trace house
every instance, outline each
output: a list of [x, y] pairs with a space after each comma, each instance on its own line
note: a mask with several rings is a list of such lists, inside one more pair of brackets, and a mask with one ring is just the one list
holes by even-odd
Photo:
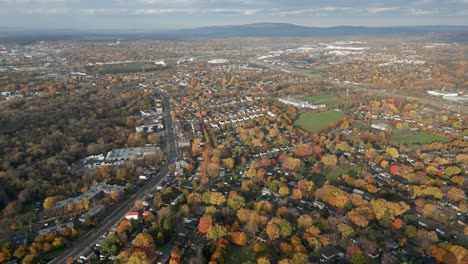
[[320, 256], [320, 262], [323, 263], [331, 263], [341, 259], [344, 258], [345, 255], [343, 250], [342, 250], [337, 247], [326, 247], [322, 249], [322, 252]]
[[171, 202], [171, 205], [176, 205], [184, 196], [184, 194], [181, 194]]
[[146, 175], [140, 175], [139, 178], [139, 180], [148, 180], [148, 176]]
[[124, 217], [128, 220], [137, 220], [139, 217], [139, 213], [137, 212], [129, 212], [125, 213]]
[[314, 201], [313, 206], [319, 209], [319, 210], [323, 210], [326, 206], [325, 204], [319, 201]]
[[381, 131], [388, 131], [386, 130], [390, 128], [391, 127], [387, 124], [382, 123], [378, 124], [373, 124], [372, 123], [371, 128]]
[[95, 256], [94, 249], [90, 248], [90, 249], [85, 252], [85, 253], [80, 256], [80, 259], [84, 261], [88, 261], [92, 260]]
[[397, 243], [390, 237], [385, 237], [383, 240], [383, 242], [386, 248], [393, 250], [398, 248], [399, 247]]

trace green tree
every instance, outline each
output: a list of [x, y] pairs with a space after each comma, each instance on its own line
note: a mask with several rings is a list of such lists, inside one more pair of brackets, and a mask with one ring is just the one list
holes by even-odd
[[233, 191], [231, 191], [227, 202], [229, 207], [236, 211], [245, 206], [245, 198], [241, 195], [240, 195]]
[[145, 253], [141, 251], [135, 251], [129, 258], [127, 263], [130, 264], [145, 264], [149, 263], [149, 261]]
[[460, 173], [461, 171], [461, 169], [459, 167], [455, 166], [450, 166], [445, 169], [445, 174], [447, 177], [451, 177]]
[[135, 238], [133, 241], [133, 244], [138, 247], [142, 247], [149, 248], [152, 250], [156, 249], [155, 248], [155, 243], [153, 237], [148, 233], [139, 233]]
[[227, 231], [226, 227], [222, 226], [218, 224], [216, 224], [210, 228], [207, 234], [207, 238], [211, 240], [216, 241], [221, 238], [225, 237], [227, 235]]

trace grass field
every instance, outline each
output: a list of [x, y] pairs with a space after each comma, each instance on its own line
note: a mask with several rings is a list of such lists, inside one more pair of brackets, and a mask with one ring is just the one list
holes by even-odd
[[139, 72], [146, 71], [144, 72], [150, 71], [154, 71], [159, 70], [164, 68], [163, 66], [159, 65], [152, 64], [146, 63], [123, 63], [121, 64], [114, 64], [104, 65], [94, 66], [94, 70], [102, 74], [108, 74], [129, 73]]
[[325, 112], [319, 113], [306, 113], [302, 114], [298, 120], [294, 124], [294, 125], [302, 128], [308, 131], [313, 132], [318, 131], [324, 128], [330, 124], [341, 119], [346, 116], [341, 112], [333, 110]]
[[397, 134], [392, 136], [391, 143], [395, 145], [400, 145], [402, 144], [410, 147], [415, 145], [428, 144], [435, 142], [449, 142], [450, 140], [441, 136], [435, 134], [424, 132], [420, 132], [415, 134], [401, 135]]
[[328, 106], [331, 106], [343, 104], [345, 103], [345, 101], [334, 96], [330, 95], [318, 95], [316, 96], [312, 96], [304, 98], [304, 100], [315, 102], [324, 103]]

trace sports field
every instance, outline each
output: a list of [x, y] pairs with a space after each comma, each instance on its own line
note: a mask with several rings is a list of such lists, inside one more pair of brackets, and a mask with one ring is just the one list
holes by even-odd
[[429, 144], [435, 142], [449, 142], [450, 140], [444, 137], [432, 133], [422, 132], [418, 132], [420, 133], [413, 134], [409, 134], [405, 135], [395, 134], [392, 136], [391, 143], [395, 145], [402, 145], [411, 146], [425, 144]]
[[341, 112], [336, 111], [334, 110], [318, 113], [306, 113], [302, 114], [299, 118], [294, 124], [294, 125], [302, 128], [306, 130], [311, 132], [315, 132], [320, 130], [326, 127], [330, 124], [339, 120], [346, 116]]
[[312, 96], [304, 98], [304, 100], [315, 102], [324, 103], [328, 106], [331, 106], [343, 104], [345, 103], [345, 101], [334, 96], [330, 95], [318, 95], [316, 96]]

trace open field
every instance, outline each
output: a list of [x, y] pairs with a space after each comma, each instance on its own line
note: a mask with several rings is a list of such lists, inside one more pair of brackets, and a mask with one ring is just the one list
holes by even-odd
[[395, 145], [400, 145], [402, 144], [407, 146], [411, 146], [423, 144], [429, 144], [435, 142], [449, 142], [450, 140], [441, 136], [431, 133], [424, 132], [420, 132], [415, 134], [402, 135], [398, 135], [398, 134], [392, 136], [391, 143]]
[[324, 103], [328, 106], [332, 106], [342, 104], [346, 103], [345, 102], [345, 100], [343, 100], [331, 95], [319, 95], [315, 96], [312, 96], [304, 98], [304, 100], [315, 102]]
[[334, 110], [318, 113], [306, 113], [302, 114], [298, 120], [294, 124], [294, 125], [302, 128], [312, 132], [318, 131], [324, 128], [330, 124], [341, 119], [346, 116], [341, 112], [336, 111]]
[[164, 66], [147, 63], [122, 63], [120, 64], [114, 64], [104, 65], [94, 66], [93, 69], [97, 72], [98, 72], [102, 74], [109, 74], [128, 73], [141, 72], [145, 71], [146, 72], [159, 70], [165, 68]]

